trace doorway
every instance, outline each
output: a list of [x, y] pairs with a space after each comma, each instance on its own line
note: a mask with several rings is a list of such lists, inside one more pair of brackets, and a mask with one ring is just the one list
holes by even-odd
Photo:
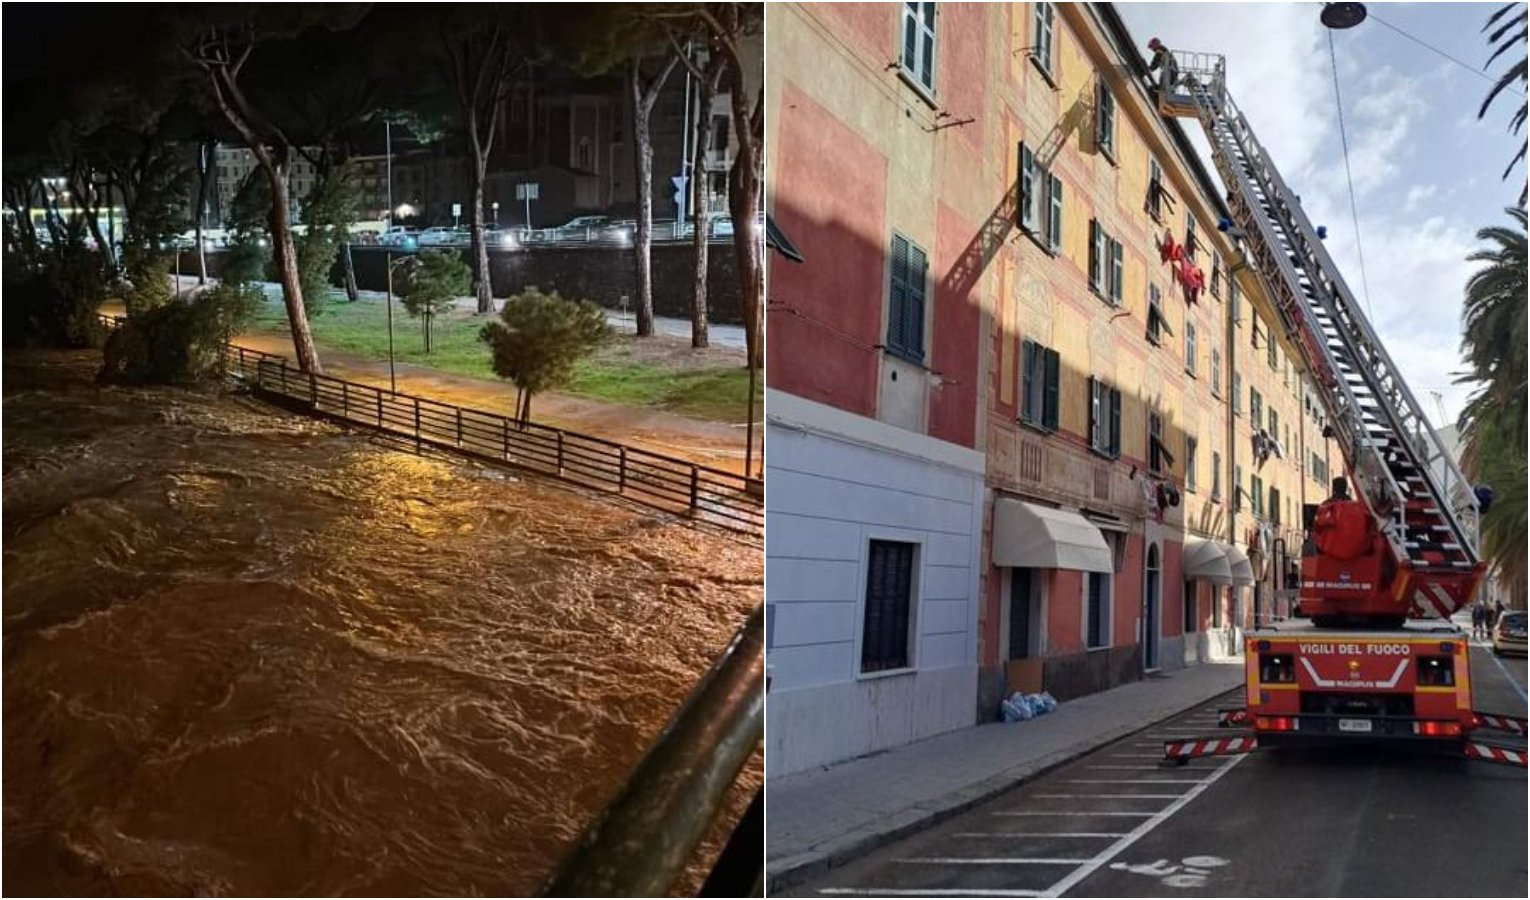
[[1143, 654], [1144, 668], [1150, 671], [1160, 668], [1159, 658], [1160, 606], [1161, 595], [1159, 550], [1157, 544], [1151, 544], [1148, 549], [1146, 561], [1146, 581], [1144, 594], [1143, 627]]
[[1003, 648], [1005, 660], [1031, 659], [1041, 655], [1041, 636], [1045, 626], [1042, 613], [1039, 580], [1035, 568], [1010, 568], [1009, 573], [1009, 589], [1004, 609], [1003, 636]]

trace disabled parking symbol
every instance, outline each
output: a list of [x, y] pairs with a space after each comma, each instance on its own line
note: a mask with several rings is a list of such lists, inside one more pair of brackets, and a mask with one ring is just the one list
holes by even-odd
[[1197, 855], [1182, 858], [1178, 864], [1172, 864], [1166, 859], [1160, 859], [1152, 863], [1132, 864], [1124, 862], [1111, 863], [1111, 869], [1160, 879], [1165, 886], [1178, 889], [1184, 889], [1204, 886], [1212, 869], [1230, 864], [1228, 860], [1216, 856]]

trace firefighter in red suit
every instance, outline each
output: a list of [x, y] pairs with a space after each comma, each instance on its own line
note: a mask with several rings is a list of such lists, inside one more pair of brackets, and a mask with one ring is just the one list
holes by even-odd
[[1318, 551], [1324, 556], [1338, 560], [1353, 560], [1370, 551], [1375, 534], [1374, 519], [1364, 503], [1350, 498], [1346, 479], [1341, 477], [1333, 480], [1333, 495], [1320, 506], [1313, 523], [1312, 532]]

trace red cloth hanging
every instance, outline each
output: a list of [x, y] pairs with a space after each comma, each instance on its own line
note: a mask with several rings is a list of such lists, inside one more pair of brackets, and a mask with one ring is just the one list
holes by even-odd
[[1183, 258], [1183, 247], [1175, 242], [1172, 234], [1166, 232], [1163, 242], [1159, 244], [1161, 262], [1167, 263], [1174, 262], [1180, 262]]

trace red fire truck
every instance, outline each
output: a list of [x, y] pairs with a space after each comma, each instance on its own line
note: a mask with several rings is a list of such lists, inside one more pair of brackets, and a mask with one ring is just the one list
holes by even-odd
[[1474, 758], [1524, 765], [1525, 718], [1480, 714], [1473, 709], [1467, 638], [1449, 617], [1470, 602], [1486, 569], [1478, 554], [1478, 521], [1488, 495], [1471, 487], [1433, 429], [1322, 244], [1323, 231], [1314, 227], [1226, 90], [1223, 56], [1182, 52], [1159, 67], [1156, 97], [1163, 115], [1198, 119], [1209, 140], [1231, 213], [1218, 227], [1238, 241], [1249, 268], [1267, 291], [1289, 345], [1315, 380], [1328, 423], [1323, 434], [1337, 444], [1348, 477], [1335, 479], [1333, 497], [1302, 510], [1306, 536], [1302, 552], [1298, 619], [1249, 632], [1245, 638], [1246, 708], [1222, 711], [1222, 723], [1249, 729], [1233, 736], [1166, 742], [1166, 760], [1183, 761], [1196, 756], [1245, 752], [1276, 743], [1423, 741]]

